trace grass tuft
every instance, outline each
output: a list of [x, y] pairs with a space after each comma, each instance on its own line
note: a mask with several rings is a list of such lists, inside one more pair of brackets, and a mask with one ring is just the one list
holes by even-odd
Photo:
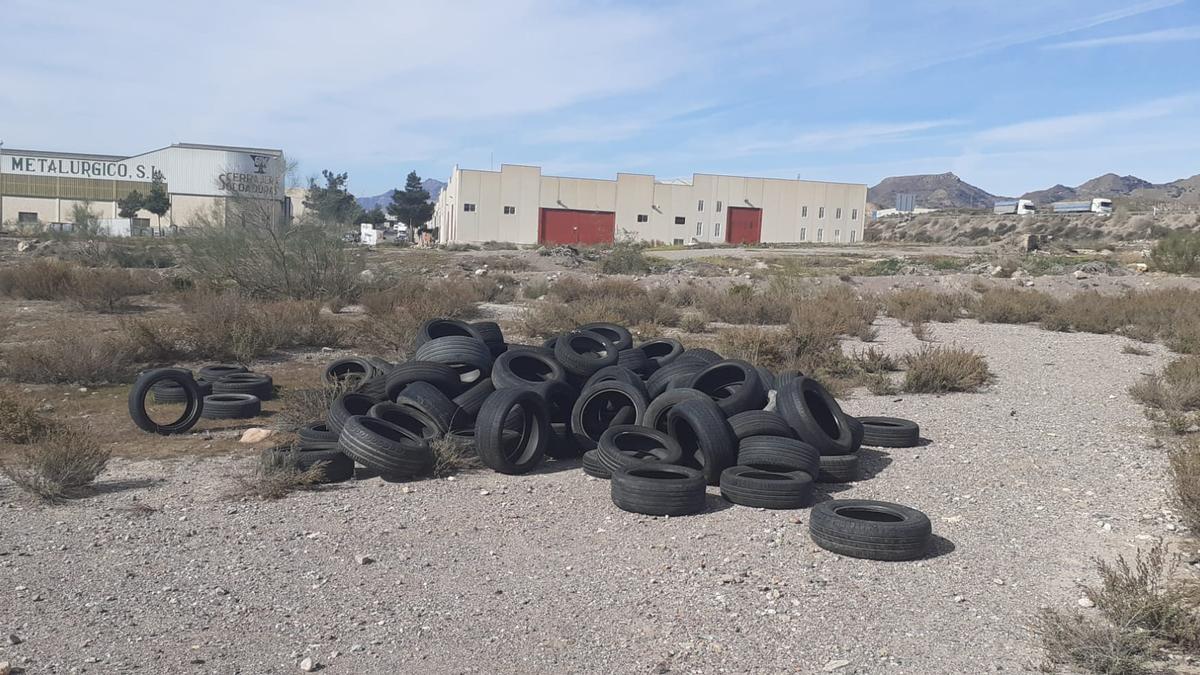
[[233, 477], [237, 488], [231, 496], [240, 497], [249, 496], [267, 500], [281, 499], [296, 490], [313, 488], [324, 479], [324, 462], [318, 462], [307, 469], [301, 469], [298, 465], [299, 451], [294, 447], [289, 450], [281, 451], [275, 448], [268, 448], [262, 451], [254, 465], [247, 473]]
[[907, 354], [902, 358], [906, 368], [903, 390], [910, 393], [975, 392], [990, 381], [993, 377], [982, 355], [957, 346], [928, 347]]
[[94, 437], [82, 430], [64, 426], [51, 426], [24, 443], [7, 445], [0, 460], [0, 472], [26, 493], [42, 501], [55, 502], [78, 497], [88, 493], [95, 480], [105, 468], [111, 452], [103, 448]]

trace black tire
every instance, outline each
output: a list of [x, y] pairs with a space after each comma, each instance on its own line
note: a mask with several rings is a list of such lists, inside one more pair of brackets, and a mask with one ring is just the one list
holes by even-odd
[[414, 337], [414, 348], [418, 349], [426, 343], [432, 340], [444, 337], [468, 337], [483, 341], [483, 335], [472, 325], [460, 320], [441, 318], [428, 319], [418, 328]]
[[806, 508], [812, 503], [813, 491], [813, 480], [810, 475], [802, 471], [784, 473], [767, 471], [747, 466], [734, 466], [725, 470], [721, 476], [720, 487], [722, 496], [732, 503], [750, 507], [773, 509], [795, 509]]
[[387, 383], [385, 375], [379, 374], [358, 382], [352, 389], [354, 392], [363, 394], [370, 397], [376, 401], [388, 400], [387, 395]]
[[700, 469], [706, 482], [711, 485], [718, 485], [721, 474], [725, 469], [736, 464], [737, 454], [737, 442], [723, 414], [711, 399], [695, 399], [681, 402], [673, 407], [668, 414], [669, 435], [679, 443], [683, 451], [682, 464]]
[[625, 327], [612, 323], [596, 322], [579, 326], [574, 330], [579, 331], [592, 331], [598, 333], [612, 342], [618, 351], [624, 351], [632, 349], [634, 345], [634, 339], [630, 331]]
[[249, 394], [257, 397], [261, 400], [269, 400], [273, 398], [274, 390], [273, 380], [269, 375], [258, 373], [236, 373], [225, 376], [213, 383], [212, 389], [214, 394]]
[[775, 375], [775, 384], [774, 389], [778, 391], [782, 389], [789, 383], [794, 381], [799, 378], [803, 377], [803, 374], [797, 370], [781, 371]]
[[920, 437], [920, 432], [918, 424], [910, 420], [892, 417], [875, 417], [869, 416], [856, 418], [858, 422], [862, 424], [864, 430], [861, 443], [868, 446], [881, 447], [915, 447], [919, 445]]
[[581, 378], [587, 378], [602, 368], [617, 364], [618, 352], [614, 344], [601, 334], [590, 331], [575, 331], [561, 335], [554, 345], [555, 358], [567, 372]]
[[581, 392], [573, 407], [571, 417], [571, 427], [580, 446], [585, 449], [594, 448], [600, 437], [606, 429], [615, 424], [641, 424], [647, 408], [647, 402], [641, 391], [628, 383], [614, 380], [601, 382]]
[[340, 449], [360, 464], [388, 478], [410, 478], [428, 473], [432, 467], [433, 456], [428, 442], [417, 434], [379, 418], [357, 415], [347, 419], [339, 438]]
[[258, 397], [251, 394], [229, 393], [216, 393], [204, 398], [203, 418], [215, 420], [226, 419], [247, 419], [256, 417], [261, 414], [261, 401]]
[[846, 419], [851, 431], [852, 443], [851, 453], [856, 453], [861, 447], [863, 443], [865, 432], [865, 427], [858, 419], [850, 415], [846, 415]]
[[[155, 384], [151, 389], [154, 402], [160, 404], [187, 403], [187, 391], [176, 382], [169, 380], [162, 380]], [[212, 383], [201, 379], [195, 379], [201, 397], [206, 396], [212, 393]]]
[[514, 345], [497, 359], [493, 365], [492, 378], [493, 384], [497, 390], [506, 388], [521, 387], [553, 380], [566, 382], [566, 374], [563, 368], [554, 358], [552, 352], [538, 348], [518, 348]]
[[703, 370], [704, 366], [696, 361], [679, 363], [678, 358], [676, 361], [655, 371], [646, 381], [646, 387], [649, 394], [652, 398], [656, 398], [671, 389], [680, 388], [685, 388], [695, 374]]
[[728, 422], [736, 437], [739, 441], [752, 436], [780, 436], [790, 438], [795, 438], [794, 432], [783, 417], [776, 412], [761, 410], [749, 410], [729, 417]]
[[821, 455], [816, 448], [804, 442], [793, 438], [774, 436], [751, 436], [739, 441], [737, 464], [764, 470], [784, 473], [796, 471], [802, 471], [815, 478], [819, 473]]
[[569, 423], [553, 422], [550, 424], [551, 436], [550, 441], [547, 445], [545, 453], [547, 457], [561, 460], [578, 458], [581, 450], [570, 428]]
[[[508, 474], [522, 474], [533, 470], [542, 460], [551, 437], [548, 412], [545, 402], [537, 392], [529, 389], [511, 388], [498, 390], [489, 397], [478, 414], [475, 431], [477, 453], [484, 464], [498, 472]], [[514, 409], [520, 409], [522, 418], [522, 428], [515, 440], [505, 439], [504, 421]]]
[[401, 392], [405, 386], [413, 382], [427, 382], [438, 389], [447, 396], [455, 396], [464, 391], [458, 372], [453, 368], [443, 363], [428, 361], [409, 361], [395, 366], [386, 376], [386, 387], [385, 394], [387, 399], [394, 401]]
[[715, 362], [694, 375], [686, 386], [703, 392], [711, 397], [726, 416], [732, 415], [749, 410], [760, 410], [767, 402], [767, 394], [757, 370], [752, 364], [742, 360], [732, 359]]
[[386, 401], [374, 404], [367, 412], [367, 416], [383, 420], [402, 428], [418, 437], [430, 442], [446, 434], [447, 430], [437, 421], [424, 412], [410, 406]]
[[295, 459], [296, 468], [302, 471], [306, 471], [318, 464], [322, 464], [322, 477], [319, 482], [325, 484], [345, 481], [353, 478], [355, 469], [353, 460], [339, 449], [335, 442], [308, 448], [301, 446], [294, 447], [289, 445], [273, 447], [269, 451], [282, 456], [292, 455]]
[[[502, 330], [498, 323], [493, 321], [478, 321], [470, 324], [476, 331], [485, 344], [487, 344], [494, 354], [502, 353], [506, 347]], [[500, 353], [494, 350], [497, 346], [501, 347]]]
[[605, 466], [600, 461], [598, 456], [599, 452], [596, 448], [583, 453], [582, 458], [582, 468], [585, 474], [600, 479], [608, 480], [611, 479], [611, 474]]
[[651, 400], [647, 407], [642, 424], [647, 427], [663, 432], [668, 432], [668, 416], [671, 408], [684, 401], [697, 399], [710, 400], [707, 395], [694, 389], [682, 388], [675, 388], [666, 391]]
[[722, 356], [714, 351], [704, 348], [686, 349], [675, 361], [677, 363], [681, 362], [688, 363], [696, 363], [705, 366], [710, 365], [719, 361], [724, 360]]
[[211, 364], [201, 367], [197, 372], [198, 378], [213, 382], [218, 380], [226, 375], [232, 374], [249, 372], [247, 367], [237, 364], [222, 364]]
[[327, 365], [323, 374], [323, 380], [327, 385], [334, 386], [365, 380], [377, 374], [378, 369], [375, 363], [364, 357], [347, 357], [335, 360]]
[[609, 428], [601, 436], [597, 443], [598, 459], [611, 473], [623, 467], [647, 461], [669, 464], [681, 463], [683, 451], [679, 444], [665, 433], [637, 425], [617, 425]]
[[413, 382], [406, 386], [396, 400], [397, 405], [410, 407], [420, 411], [435, 421], [439, 429], [443, 434], [448, 432], [453, 426], [458, 407], [438, 389], [432, 385], [424, 382]]
[[926, 555], [932, 536], [931, 524], [927, 515], [915, 509], [898, 504], [868, 500], [829, 500], [815, 505], [810, 516], [810, 535], [814, 543], [829, 551], [851, 557], [888, 561], [913, 560]]
[[330, 429], [325, 421], [316, 421], [306, 424], [297, 431], [301, 446], [317, 444], [336, 444], [338, 439], [338, 433]]
[[486, 378], [452, 399], [458, 409], [454, 417], [451, 427], [455, 429], [473, 428], [477, 414], [486, 400], [495, 390], [491, 378]]
[[838, 404], [822, 385], [812, 378], [802, 377], [789, 383], [777, 393], [776, 403], [778, 412], [784, 417], [800, 439], [818, 449], [822, 455], [850, 454], [854, 444], [852, 432], [845, 415]]
[[393, 369], [395, 365], [387, 360], [377, 356], [367, 356], [365, 359], [373, 365], [377, 374], [385, 375]]
[[[128, 398], [128, 408], [131, 419], [138, 428], [147, 432], [165, 435], [184, 433], [193, 427], [203, 414], [204, 399], [197, 384], [189, 370], [177, 368], [162, 368], [148, 371], [140, 375], [131, 389]], [[155, 422], [146, 411], [146, 398], [157, 383], [170, 381], [176, 384], [185, 395], [185, 408], [179, 418], [166, 424]]]
[[760, 366], [755, 367], [765, 391], [769, 391], [775, 389], [775, 376], [773, 372], [767, 368]]
[[476, 338], [460, 336], [450, 336], [432, 339], [424, 343], [416, 350], [415, 359], [421, 361], [428, 361], [446, 364], [455, 370], [462, 382], [468, 385], [488, 377], [491, 371], [494, 360], [486, 344]]
[[681, 516], [702, 512], [705, 508], [706, 499], [705, 478], [700, 471], [690, 467], [648, 462], [625, 467], [612, 474], [610, 490], [613, 503], [619, 508], [629, 512], [660, 516]]
[[847, 455], [827, 455], [820, 458], [819, 474], [816, 480], [821, 483], [845, 483], [858, 481], [860, 477], [860, 461], [858, 453]]
[[352, 416], [365, 415], [377, 401], [368, 396], [356, 393], [347, 393], [340, 396], [331, 404], [326, 420], [327, 428], [340, 436], [345, 421]]
[[649, 361], [644, 352], [639, 348], [636, 347], [619, 352], [617, 365], [628, 369], [640, 375], [646, 373], [649, 367]]
[[649, 363], [654, 371], [670, 364], [684, 352], [684, 347], [678, 340], [671, 338], [662, 338], [647, 341], [638, 346], [646, 356]]
[[646, 390], [645, 382], [632, 370], [620, 365], [615, 365], [602, 368], [589, 377], [581, 389], [585, 390], [597, 383], [605, 381], [622, 381], [630, 384], [641, 391], [644, 397], [649, 401], [649, 396]]

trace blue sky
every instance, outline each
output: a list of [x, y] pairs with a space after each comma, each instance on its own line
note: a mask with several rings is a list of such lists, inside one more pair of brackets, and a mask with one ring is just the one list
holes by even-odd
[[505, 163], [539, 164], [550, 174], [610, 177], [618, 171], [652, 173], [664, 179], [706, 172], [874, 183], [888, 175], [950, 171], [994, 193], [1015, 194], [1060, 182], [1071, 185], [1110, 171], [1160, 182], [1200, 173], [1200, 0], [1055, 0], [998, 2], [846, 0], [824, 2], [701, 0], [626, 2], [611, 0], [459, 0], [455, 2], [210, 0], [204, 2], [0, 0], [5, 35], [0, 73], [0, 137], [8, 147], [129, 154], [179, 141], [283, 148], [298, 164], [301, 179], [327, 168], [349, 172], [352, 191], [366, 197], [402, 183], [408, 169], [444, 180], [454, 164], [477, 169]]

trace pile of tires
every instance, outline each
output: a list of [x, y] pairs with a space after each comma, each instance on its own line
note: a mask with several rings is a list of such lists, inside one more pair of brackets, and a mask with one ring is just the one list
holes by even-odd
[[274, 398], [274, 384], [270, 375], [253, 372], [243, 366], [234, 364], [215, 364], [199, 368], [197, 381], [207, 382], [208, 392], [204, 397], [204, 411], [202, 416], [206, 419], [247, 419], [257, 417], [261, 414], [262, 402]]

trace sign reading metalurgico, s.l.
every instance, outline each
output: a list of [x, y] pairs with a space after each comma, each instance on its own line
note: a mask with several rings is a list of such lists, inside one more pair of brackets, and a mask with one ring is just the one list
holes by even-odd
[[7, 174], [125, 180], [150, 182], [158, 169], [152, 164], [147, 164], [130, 161], [115, 161], [11, 155], [7, 153], [1, 156], [0, 170]]

